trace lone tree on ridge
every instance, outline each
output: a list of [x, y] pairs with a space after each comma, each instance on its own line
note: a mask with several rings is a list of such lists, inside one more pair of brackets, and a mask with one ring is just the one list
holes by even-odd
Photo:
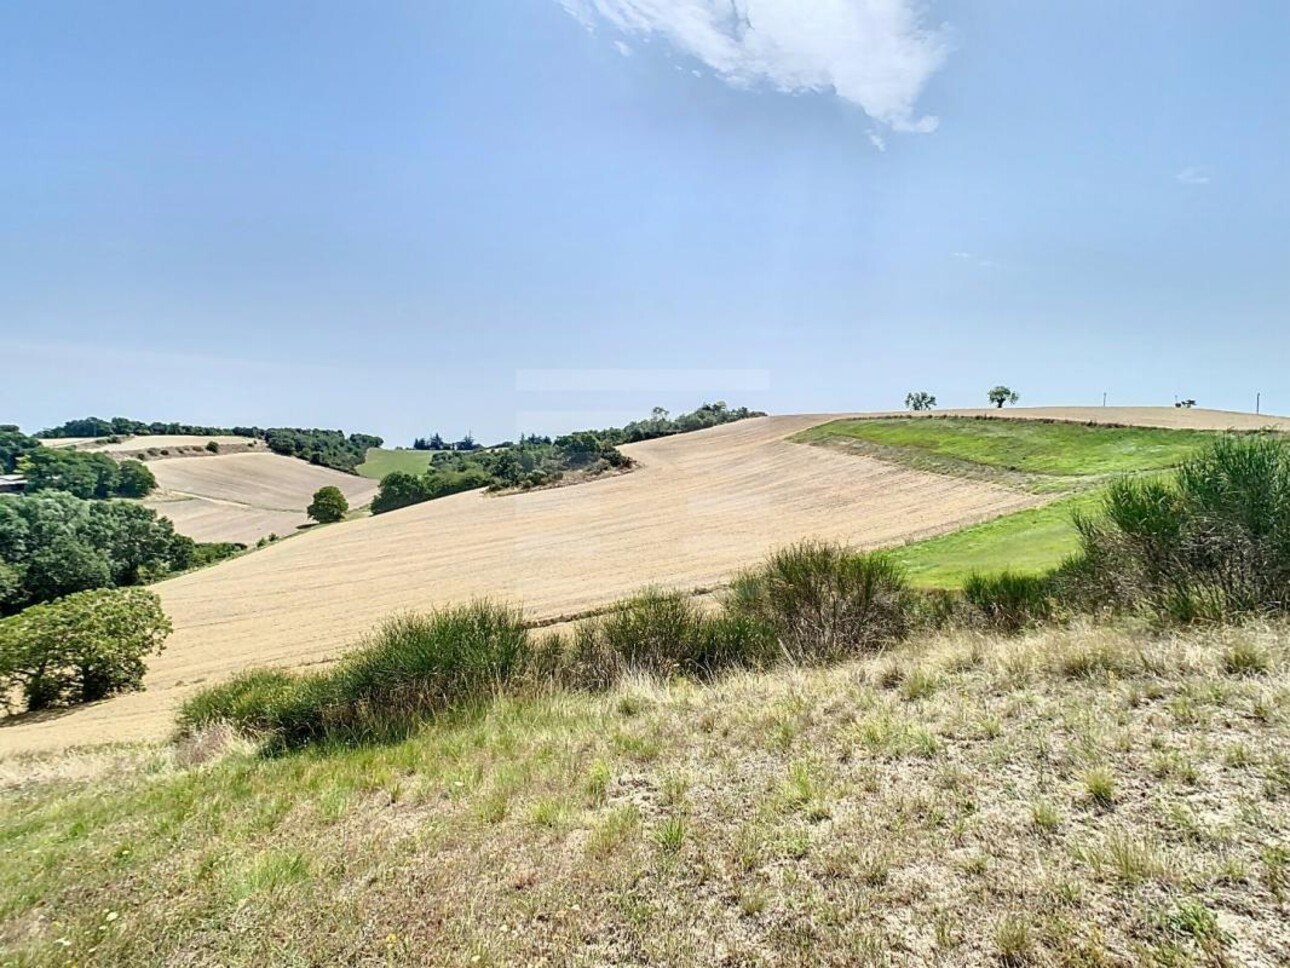
[[349, 507], [347, 500], [342, 492], [336, 486], [326, 485], [314, 493], [313, 499], [306, 512], [309, 518], [321, 524], [332, 523], [342, 520], [348, 511]]
[[915, 411], [928, 411], [937, 406], [937, 401], [935, 396], [924, 391], [916, 391], [908, 393], [905, 399], [905, 404], [908, 409]]
[[988, 393], [988, 398], [990, 402], [994, 404], [996, 408], [1002, 408], [1006, 404], [1016, 404], [1020, 398], [1020, 394], [1006, 386], [998, 385], [991, 389]]

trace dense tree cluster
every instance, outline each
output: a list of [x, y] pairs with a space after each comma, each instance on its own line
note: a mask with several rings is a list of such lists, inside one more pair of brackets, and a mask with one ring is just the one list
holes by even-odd
[[18, 461], [27, 454], [36, 451], [42, 446], [39, 440], [24, 434], [16, 425], [0, 425], [0, 473], [12, 473], [16, 470]]
[[157, 484], [152, 472], [141, 462], [134, 460], [117, 461], [106, 455], [40, 446], [23, 454], [15, 463], [15, 469], [27, 478], [27, 492], [62, 491], [84, 499], [102, 499], [114, 497], [143, 498], [154, 490]]
[[217, 546], [214, 552], [175, 532], [172, 523], [151, 509], [132, 502], [84, 500], [67, 493], [50, 491], [24, 495], [0, 495], [0, 615], [13, 613], [26, 607], [87, 589], [136, 585], [172, 571], [185, 570], [238, 548], [231, 545]]
[[176, 422], [145, 422], [123, 417], [106, 419], [95, 416], [70, 420], [59, 426], [43, 430], [35, 435], [40, 438], [102, 438], [114, 436], [141, 435], [198, 436], [241, 436], [263, 438], [266, 432], [258, 427], [221, 427], [185, 424]]
[[363, 463], [370, 448], [380, 447], [383, 442], [382, 438], [372, 435], [357, 433], [346, 435], [343, 431], [332, 430], [289, 428], [272, 428], [264, 432], [265, 442], [273, 452], [305, 460], [313, 464], [353, 473], [359, 464]]

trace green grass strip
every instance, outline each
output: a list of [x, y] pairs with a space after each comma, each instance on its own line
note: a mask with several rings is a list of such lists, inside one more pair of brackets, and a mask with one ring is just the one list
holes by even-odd
[[1091, 491], [1065, 498], [1044, 506], [1015, 513], [978, 525], [896, 549], [892, 553], [908, 570], [911, 582], [919, 587], [940, 588], [959, 588], [972, 572], [990, 573], [1008, 570], [1023, 574], [1038, 574], [1057, 565], [1079, 546], [1071, 515], [1077, 511], [1093, 514], [1100, 506], [1102, 491]]
[[1030, 421], [1013, 419], [933, 418], [839, 419], [800, 433], [793, 439], [806, 443], [820, 443], [839, 438], [850, 438], [888, 447], [900, 447], [1002, 469], [1047, 475], [1082, 476], [1171, 468], [1216, 437], [1213, 432], [1151, 428], [1096, 426], [1075, 423]]

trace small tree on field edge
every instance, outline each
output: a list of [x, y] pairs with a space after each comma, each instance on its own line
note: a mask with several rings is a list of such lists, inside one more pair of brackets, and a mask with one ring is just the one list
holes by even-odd
[[307, 516], [317, 522], [323, 524], [336, 522], [342, 520], [349, 511], [349, 506], [344, 494], [335, 486], [329, 485], [321, 488], [314, 493], [312, 502], [307, 509]]
[[908, 393], [905, 399], [905, 404], [908, 409], [915, 411], [928, 411], [937, 406], [937, 401], [935, 396], [924, 391], [916, 391]]
[[1018, 402], [1020, 398], [1020, 394], [1006, 386], [998, 385], [991, 389], [988, 393], [988, 399], [997, 408], [1002, 408], [1006, 404], [1014, 404]]

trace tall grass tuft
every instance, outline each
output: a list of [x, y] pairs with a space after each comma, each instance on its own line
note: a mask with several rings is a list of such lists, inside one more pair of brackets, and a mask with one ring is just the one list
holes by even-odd
[[912, 621], [913, 603], [904, 571], [890, 556], [880, 553], [863, 554], [837, 545], [819, 542], [803, 542], [773, 554], [762, 566], [739, 576], [733, 583], [726, 602], [729, 614], [757, 621], [774, 632], [783, 650], [795, 661], [826, 661], [850, 654], [878, 649], [904, 636]]

